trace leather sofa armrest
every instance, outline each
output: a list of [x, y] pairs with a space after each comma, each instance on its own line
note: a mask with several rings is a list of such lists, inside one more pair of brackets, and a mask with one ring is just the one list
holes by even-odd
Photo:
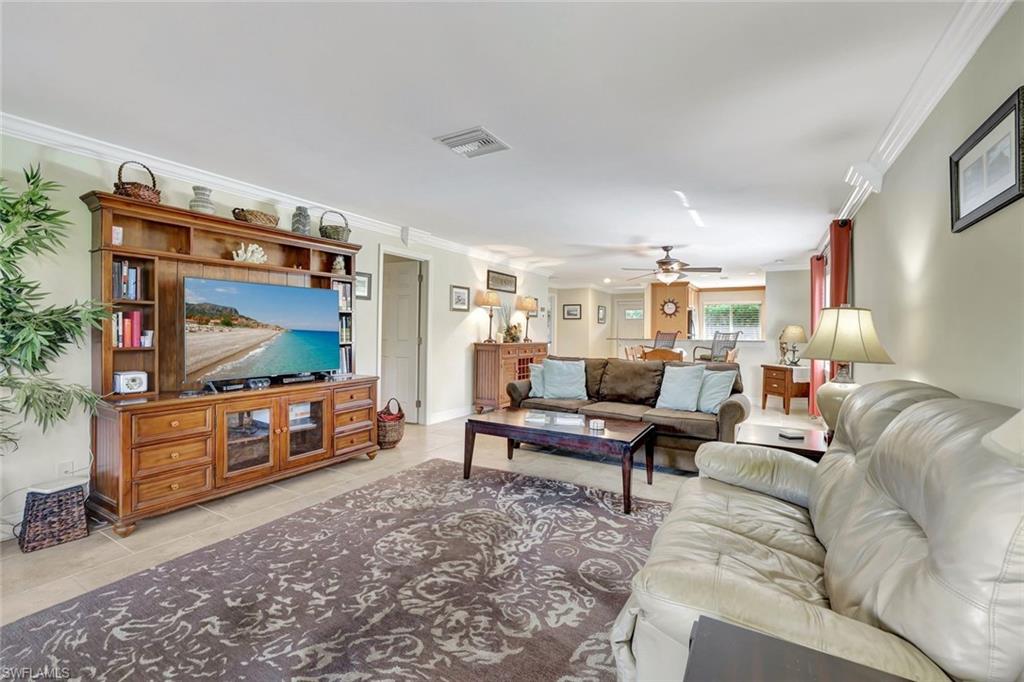
[[812, 460], [789, 452], [768, 447], [711, 442], [701, 445], [696, 454], [695, 459], [700, 475], [775, 497], [807, 508], [810, 489], [816, 466]]
[[718, 414], [719, 436], [718, 440], [725, 443], [734, 443], [736, 438], [736, 431], [739, 424], [746, 420], [750, 413], [751, 407], [749, 399], [743, 393], [735, 393], [721, 403]]
[[529, 397], [531, 383], [529, 379], [516, 381], [507, 383], [506, 391], [512, 401], [510, 407], [519, 408], [522, 401]]

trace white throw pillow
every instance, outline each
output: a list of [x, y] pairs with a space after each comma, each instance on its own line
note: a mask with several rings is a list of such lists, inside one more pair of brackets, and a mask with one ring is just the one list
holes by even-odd
[[726, 371], [708, 371], [704, 373], [698, 400], [698, 411], [717, 415], [721, 404], [731, 395], [737, 373], [734, 369]]
[[701, 365], [694, 365], [690, 366], [666, 366], [664, 372], [660, 390], [656, 405], [657, 409], [673, 409], [687, 411], [697, 411], [699, 398], [705, 367]]
[[577, 361], [553, 360], [545, 358], [543, 362], [544, 399], [566, 399], [587, 400], [586, 386], [585, 363], [581, 360]]
[[534, 363], [529, 364], [530, 378], [530, 389], [528, 398], [544, 398], [543, 365]]

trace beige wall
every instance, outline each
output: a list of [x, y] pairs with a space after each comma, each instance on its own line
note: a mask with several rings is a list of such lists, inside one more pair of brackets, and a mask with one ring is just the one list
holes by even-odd
[[[378, 372], [378, 308], [380, 297], [380, 265], [383, 248], [428, 260], [427, 387], [425, 408], [428, 421], [434, 422], [471, 412], [472, 343], [487, 337], [487, 312], [474, 306], [469, 313], [449, 311], [449, 284], [471, 286], [473, 295], [484, 286], [488, 267], [518, 275], [519, 295], [531, 295], [547, 301], [547, 277], [468, 257], [463, 254], [415, 243], [407, 247], [394, 237], [356, 227], [351, 240], [364, 246], [357, 259], [357, 270], [373, 274], [373, 300], [356, 300], [356, 370], [370, 375]], [[41, 280], [43, 290], [49, 293], [46, 303], [61, 304], [89, 297], [91, 279], [89, 250], [91, 233], [90, 213], [78, 197], [87, 191], [112, 187], [117, 165], [7, 137], [0, 137], [3, 176], [16, 191], [24, 186], [20, 170], [30, 164], [41, 164], [44, 176], [66, 186], [54, 196], [54, 207], [68, 210], [72, 226], [65, 248], [55, 256], [31, 260], [26, 267], [28, 277]], [[56, 477], [57, 462], [71, 460], [85, 472], [89, 464], [89, 421], [84, 414], [75, 414], [69, 421], [59, 424], [44, 436], [33, 425], [22, 428], [21, 448], [0, 458], [0, 494]], [[91, 358], [87, 348], [73, 349], [53, 366], [55, 376], [89, 386], [91, 382]], [[157, 177], [165, 204], [186, 206], [192, 195], [190, 183]], [[274, 212], [275, 207], [215, 192], [219, 215], [229, 215], [233, 206], [253, 207]], [[5, 500], [0, 510], [5, 517], [21, 508], [24, 494], [18, 493]], [[531, 338], [546, 341], [546, 326], [542, 317], [531, 321]], [[290, 211], [282, 213], [281, 226], [290, 224]], [[513, 302], [513, 294], [501, 294], [504, 300]], [[522, 313], [515, 313], [514, 321], [522, 321]]]
[[965, 397], [989, 400], [1016, 406], [1024, 405], [1024, 324], [1024, 200], [1020, 200], [958, 234], [951, 234], [948, 157], [1014, 90], [1024, 84], [1024, 4], [1011, 7], [887, 173], [881, 193], [871, 197], [854, 218], [855, 304], [873, 309], [879, 336], [895, 362], [892, 366], [858, 365], [854, 370], [859, 383], [890, 377], [915, 379], [935, 384]]
[[[551, 312], [555, 315], [556, 332], [553, 352], [558, 355], [582, 357], [604, 357], [614, 353], [614, 343], [608, 340], [612, 333], [611, 317], [612, 313], [612, 298], [610, 294], [593, 288], [552, 289], [557, 298], [557, 310]], [[564, 304], [581, 304], [583, 317], [579, 320], [562, 320], [562, 312]], [[607, 323], [597, 324], [597, 305], [604, 305], [608, 312]]]

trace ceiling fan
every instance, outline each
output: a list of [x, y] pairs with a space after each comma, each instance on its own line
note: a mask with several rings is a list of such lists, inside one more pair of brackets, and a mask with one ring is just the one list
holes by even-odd
[[630, 281], [653, 275], [664, 284], [670, 284], [681, 278], [685, 278], [686, 273], [697, 272], [717, 273], [722, 271], [722, 267], [694, 267], [685, 262], [671, 256], [672, 246], [660, 246], [665, 251], [664, 256], [655, 262], [656, 268], [652, 270], [648, 268], [634, 268], [624, 267], [623, 270], [644, 271], [644, 274], [628, 279]]

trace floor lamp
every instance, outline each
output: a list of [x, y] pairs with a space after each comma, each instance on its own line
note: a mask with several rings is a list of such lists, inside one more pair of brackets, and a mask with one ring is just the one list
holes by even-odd
[[816, 395], [816, 403], [830, 433], [835, 430], [841, 406], [850, 393], [859, 388], [859, 384], [853, 382], [848, 364], [856, 362], [861, 363], [894, 364], [892, 360], [883, 347], [877, 335], [870, 309], [839, 306], [822, 309], [813, 336], [801, 355], [802, 359], [825, 360], [839, 364], [835, 378], [818, 388]]

